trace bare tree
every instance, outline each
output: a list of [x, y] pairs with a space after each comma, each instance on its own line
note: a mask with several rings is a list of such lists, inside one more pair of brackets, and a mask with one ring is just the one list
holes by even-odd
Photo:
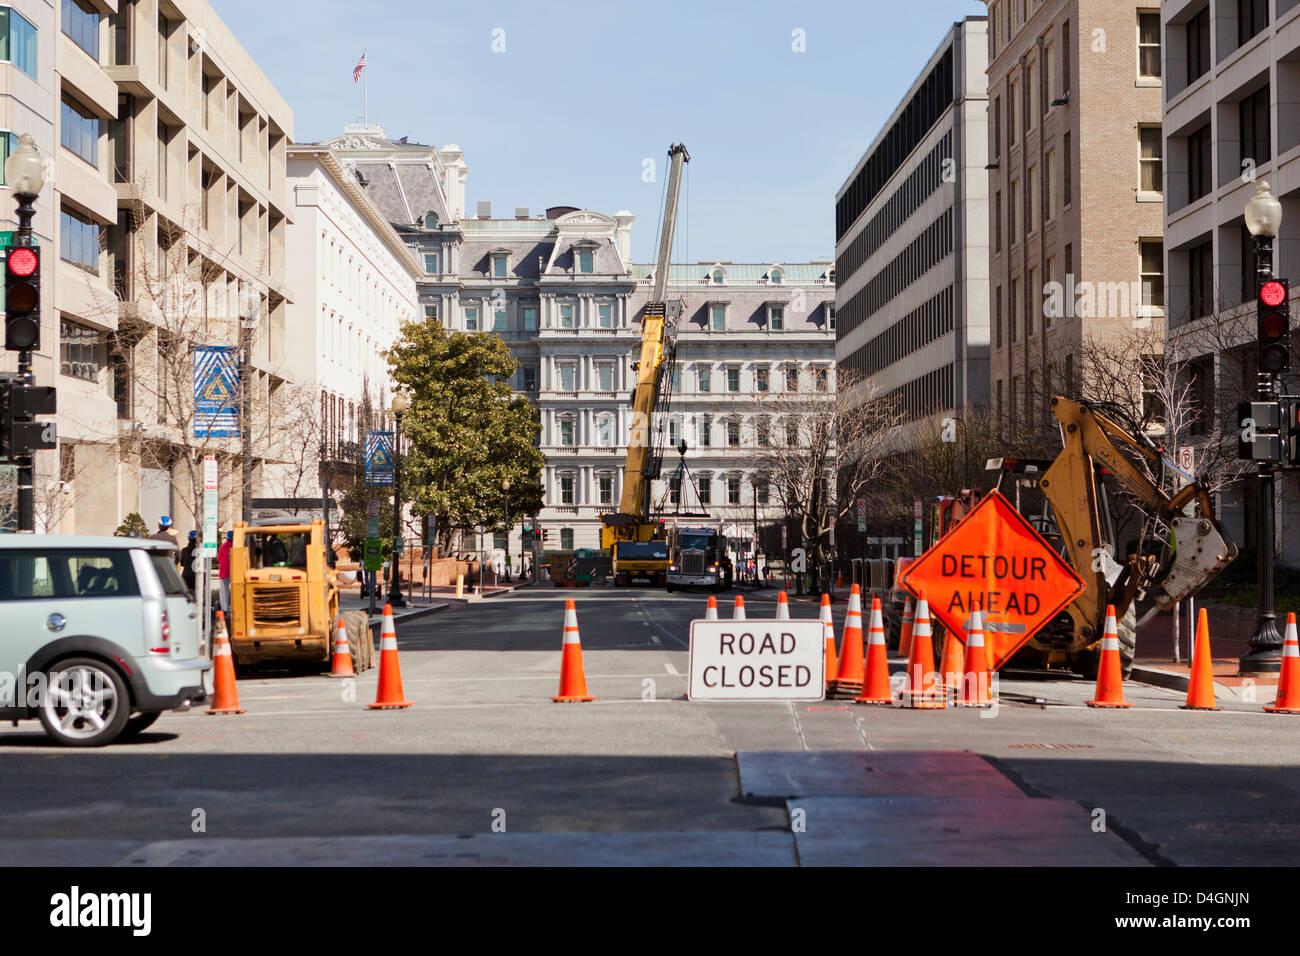
[[757, 402], [755, 463], [759, 474], [765, 477], [774, 496], [812, 550], [811, 558], [818, 567], [827, 562], [831, 530], [854, 512], [857, 498], [865, 496], [883, 471], [888, 454], [895, 445], [900, 418], [897, 401], [884, 393], [874, 382], [842, 368], [831, 383], [829, 369], [825, 378], [815, 378], [811, 388], [760, 393]]

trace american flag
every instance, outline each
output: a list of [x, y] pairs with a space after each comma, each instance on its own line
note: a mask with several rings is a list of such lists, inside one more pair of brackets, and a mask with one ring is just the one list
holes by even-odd
[[366, 56], [364, 52], [358, 64], [354, 68], [353, 73], [354, 83], [359, 82], [366, 65]]

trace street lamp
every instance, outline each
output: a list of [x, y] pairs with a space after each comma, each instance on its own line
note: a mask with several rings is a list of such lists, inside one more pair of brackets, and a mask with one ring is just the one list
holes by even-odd
[[401, 431], [402, 419], [410, 404], [405, 395], [399, 392], [392, 398], [391, 409], [395, 418], [394, 453], [393, 556], [391, 567], [388, 603], [395, 607], [403, 607], [407, 606], [400, 589], [400, 573], [398, 565], [402, 542], [401, 529]]
[[750, 480], [752, 491], [753, 517], [753, 542], [752, 553], [755, 589], [762, 587], [760, 575], [758, 555], [758, 545], [759, 533], [757, 505], [758, 501], [758, 490], [760, 482], [759, 475], [756, 473], [751, 475]]
[[[508, 539], [511, 525], [510, 521], [509, 500], [509, 492], [511, 485], [511, 481], [507, 478], [502, 480], [501, 485], [504, 494], [505, 508], [505, 522], [506, 550], [507, 556], [509, 552], [509, 543]], [[507, 567], [505, 580], [508, 584], [510, 580], [509, 567]], [[522, 543], [521, 546], [521, 563], [520, 567], [522, 568]]]
[[[5, 178], [17, 201], [17, 216], [19, 225], [14, 242], [18, 247], [31, 247], [33, 243], [32, 220], [35, 214], [34, 204], [44, 184], [44, 161], [35, 146], [33, 137], [29, 134], [22, 134], [19, 139], [19, 145], [4, 163]], [[23, 531], [35, 531], [34, 498], [34, 457], [30, 451], [18, 456], [17, 481], [18, 530]], [[21, 348], [18, 355], [18, 374], [21, 385], [32, 386], [34, 382], [32, 363], [33, 349]]]
[[[1239, 659], [1239, 675], [1275, 674], [1280, 671], [1283, 641], [1276, 627], [1274, 604], [1273, 545], [1275, 534], [1274, 493], [1274, 464], [1259, 460], [1257, 467], [1256, 544], [1259, 588], [1257, 625], [1248, 642], [1249, 651]], [[1281, 225], [1283, 210], [1266, 181], [1258, 181], [1254, 195], [1244, 208], [1246, 225], [1254, 240], [1256, 291], [1272, 277], [1273, 244]], [[1258, 401], [1276, 402], [1277, 388], [1276, 374], [1260, 368], [1257, 373]]]

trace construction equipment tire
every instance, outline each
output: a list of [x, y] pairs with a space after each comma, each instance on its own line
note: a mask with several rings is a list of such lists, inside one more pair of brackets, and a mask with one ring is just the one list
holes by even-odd
[[358, 674], [374, 667], [374, 643], [366, 612], [358, 610], [349, 610], [342, 613], [350, 651], [352, 656], [354, 669]]

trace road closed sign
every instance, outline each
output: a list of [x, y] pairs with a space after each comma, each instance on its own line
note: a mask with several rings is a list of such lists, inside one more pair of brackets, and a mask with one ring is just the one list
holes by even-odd
[[999, 492], [987, 494], [975, 508], [922, 556], [910, 563], [900, 578], [902, 586], [918, 597], [924, 592], [932, 614], [965, 644], [965, 626], [973, 610], [983, 611], [985, 639], [992, 669], [996, 670], [1083, 591], [1085, 583]]
[[819, 620], [778, 620], [714, 621], [695, 620], [691, 624], [688, 699], [704, 701], [817, 701], [824, 696], [825, 640], [823, 626]]

